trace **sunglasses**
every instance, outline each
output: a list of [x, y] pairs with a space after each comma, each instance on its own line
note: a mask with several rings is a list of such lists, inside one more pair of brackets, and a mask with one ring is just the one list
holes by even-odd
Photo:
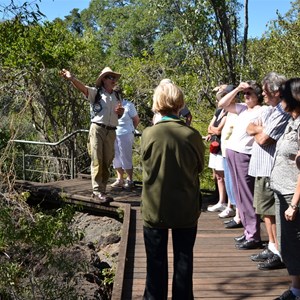
[[115, 80], [117, 79], [113, 76], [111, 75], [109, 75], [105, 77], [106, 79]]
[[244, 95], [249, 96], [250, 96], [254, 93], [252, 92], [251, 92], [247, 91], [249, 92], [244, 92]]

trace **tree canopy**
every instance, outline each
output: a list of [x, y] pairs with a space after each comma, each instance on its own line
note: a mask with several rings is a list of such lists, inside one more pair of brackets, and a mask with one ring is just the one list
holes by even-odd
[[[77, 129], [89, 127], [89, 111], [87, 102], [70, 84], [62, 80], [58, 74], [61, 68], [69, 68], [83, 83], [93, 86], [99, 73], [106, 65], [122, 73], [120, 84], [124, 91], [125, 97], [134, 101], [141, 117], [141, 129], [150, 124], [152, 118], [151, 107], [153, 90], [162, 78], [171, 78], [183, 89], [186, 101], [193, 114], [193, 124], [204, 136], [215, 107], [213, 88], [221, 83], [237, 84], [241, 80], [253, 79], [259, 82], [267, 72], [276, 71], [289, 77], [296, 76], [299, 69], [299, 0], [294, 1], [289, 12], [283, 16], [279, 15], [270, 23], [267, 33], [259, 39], [247, 39], [247, 27], [243, 28], [238, 15], [243, 6], [238, 0], [208, 0], [204, 1], [168, 0], [133, 0], [127, 1], [105, 0], [91, 0], [88, 8], [81, 11], [75, 7], [63, 20], [58, 18], [52, 21], [43, 21], [44, 13], [39, 10], [39, 0], [17, 6], [13, 0], [10, 5], [0, 8], [4, 18], [0, 25], [0, 69], [1, 83], [0, 87], [1, 123], [1, 136], [5, 137], [13, 135], [18, 138], [43, 140], [52, 142]], [[2, 137], [1, 143], [6, 143]]]

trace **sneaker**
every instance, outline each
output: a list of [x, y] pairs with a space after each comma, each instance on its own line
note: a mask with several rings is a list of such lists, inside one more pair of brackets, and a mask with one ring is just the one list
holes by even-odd
[[274, 253], [267, 248], [265, 249], [261, 252], [257, 254], [254, 254], [250, 256], [251, 260], [257, 262], [264, 262], [269, 259], [273, 257]]
[[299, 296], [295, 296], [292, 292], [291, 290], [289, 290], [285, 291], [280, 297], [273, 299], [276, 300], [300, 300], [300, 297]]
[[219, 218], [227, 218], [235, 216], [235, 213], [233, 209], [232, 208], [228, 208], [228, 207], [220, 213], [218, 214]]
[[134, 182], [129, 180], [126, 180], [125, 184], [124, 185], [125, 188], [133, 188], [134, 186]]
[[111, 197], [107, 196], [107, 194], [103, 192], [98, 194], [93, 194], [93, 197], [96, 197], [99, 201], [100, 199], [100, 204], [107, 205], [105, 204], [109, 204], [109, 203], [114, 201], [115, 200]]
[[258, 267], [259, 270], [270, 270], [286, 268], [284, 263], [282, 262], [280, 257], [276, 254], [275, 254], [270, 258], [265, 261], [266, 262], [259, 263], [257, 267]]
[[113, 183], [112, 182], [111, 187], [123, 187], [124, 182], [122, 180], [118, 179]]
[[218, 204], [212, 205], [214, 206], [209, 206], [207, 209], [207, 211], [212, 212], [221, 212], [226, 209], [227, 206], [224, 204], [216, 203]]

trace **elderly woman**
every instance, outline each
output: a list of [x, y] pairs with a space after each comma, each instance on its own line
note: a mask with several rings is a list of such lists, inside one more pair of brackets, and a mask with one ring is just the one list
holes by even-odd
[[300, 78], [293, 78], [284, 83], [280, 88], [280, 95], [283, 100], [282, 105], [287, 112], [292, 116], [282, 137], [278, 141], [276, 147], [276, 153], [274, 166], [271, 175], [271, 186], [275, 193], [276, 209], [276, 220], [278, 240], [281, 248], [281, 255], [292, 281], [291, 288], [274, 300], [285, 300], [300, 299], [300, 217], [299, 213], [300, 195], [300, 175], [295, 160], [296, 155], [299, 149], [300, 125]]
[[199, 199], [200, 193], [199, 174], [204, 168], [204, 146], [201, 136], [198, 131], [186, 125], [179, 117], [179, 112], [184, 106], [184, 97], [182, 92], [174, 83], [165, 83], [158, 85], [154, 92], [153, 103], [153, 113], [159, 113], [162, 117], [156, 124], [144, 130], [141, 140], [141, 153], [143, 168], [143, 184], [141, 209], [144, 227], [143, 228], [147, 260], [147, 272], [146, 285], [144, 293], [144, 299], [161, 300], [168, 298], [168, 256], [167, 252], [169, 229], [172, 230], [174, 261], [173, 266], [174, 270], [172, 292], [172, 299], [193, 299], [193, 287], [192, 283], [193, 269], [193, 249], [196, 236], [198, 219], [200, 214]]
[[[242, 223], [244, 227], [244, 234], [240, 237], [235, 238], [236, 243], [236, 248], [240, 250], [261, 248], [260, 227], [260, 217], [255, 212], [253, 205], [254, 184], [255, 178], [248, 175], [248, 169], [254, 137], [247, 134], [246, 130], [249, 123], [258, 118], [260, 112], [261, 104], [263, 100], [261, 87], [254, 81], [242, 82], [232, 91], [223, 97], [218, 103], [219, 107], [223, 107], [226, 111], [237, 114], [236, 124], [229, 139], [226, 154], [229, 168], [233, 185], [233, 190], [236, 203]], [[239, 92], [242, 92], [244, 96], [244, 103], [236, 103], [232, 102]], [[235, 222], [233, 218], [232, 222]]]

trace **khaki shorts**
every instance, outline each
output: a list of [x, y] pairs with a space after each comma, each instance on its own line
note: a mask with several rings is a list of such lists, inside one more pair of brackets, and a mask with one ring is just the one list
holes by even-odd
[[270, 187], [270, 178], [268, 177], [256, 177], [255, 179], [254, 196], [253, 206], [254, 206], [256, 213], [256, 214], [263, 215], [271, 216], [275, 215], [275, 202], [274, 193], [272, 189]]

